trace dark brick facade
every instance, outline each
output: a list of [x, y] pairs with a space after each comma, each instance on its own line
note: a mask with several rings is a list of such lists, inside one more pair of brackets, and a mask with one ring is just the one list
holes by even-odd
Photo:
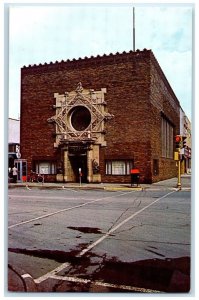
[[[61, 148], [54, 148], [55, 136], [55, 124], [50, 124], [46, 121], [56, 113], [53, 107], [55, 103], [54, 93], [64, 94], [65, 91], [73, 91], [80, 81], [85, 89], [99, 90], [104, 87], [108, 90], [105, 96], [108, 112], [114, 115], [114, 118], [105, 123], [105, 139], [107, 143], [107, 147], [100, 147], [99, 164], [102, 182], [130, 182], [130, 175], [106, 175], [105, 161], [126, 159], [134, 161], [134, 166], [140, 170], [141, 176], [141, 182], [154, 182], [176, 176], [177, 171], [175, 161], [171, 158], [162, 158], [161, 121], [163, 115], [173, 127], [173, 136], [179, 132], [179, 103], [151, 50], [133, 52], [107, 55], [68, 61], [57, 62], [48, 64], [23, 67], [21, 71], [21, 148], [22, 158], [27, 159], [29, 172], [34, 166], [33, 161], [50, 160], [56, 163], [60, 160]], [[46, 180], [52, 181], [56, 180], [56, 175], [48, 175]]]

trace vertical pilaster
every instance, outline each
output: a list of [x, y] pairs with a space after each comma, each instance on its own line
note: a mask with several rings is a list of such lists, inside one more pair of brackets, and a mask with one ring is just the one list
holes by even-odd
[[[100, 145], [93, 145], [92, 161], [92, 167], [93, 169], [93, 162], [95, 159], [95, 161], [98, 165], [99, 167], [99, 149]], [[94, 173], [92, 169], [92, 175], [93, 174], [92, 178], [92, 182], [95, 182], [100, 183], [101, 181], [101, 176], [100, 172]]]
[[93, 153], [93, 149], [89, 150], [87, 150], [87, 179], [88, 183], [92, 182], [92, 173], [93, 175], [92, 168], [92, 161]]
[[64, 182], [67, 182], [68, 180], [68, 150], [64, 150]]

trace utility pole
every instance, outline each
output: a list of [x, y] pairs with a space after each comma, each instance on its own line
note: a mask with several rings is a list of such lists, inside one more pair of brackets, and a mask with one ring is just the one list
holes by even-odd
[[178, 149], [179, 153], [178, 166], [178, 176], [177, 189], [178, 187], [181, 191], [181, 168], [180, 153], [180, 149]]
[[177, 184], [177, 189], [178, 187], [180, 191], [181, 189], [181, 165], [180, 156], [181, 150], [183, 146], [183, 137], [181, 135], [177, 135], [176, 134], [175, 139], [177, 154], [177, 158], [178, 170], [178, 174], [177, 179], [178, 177]]

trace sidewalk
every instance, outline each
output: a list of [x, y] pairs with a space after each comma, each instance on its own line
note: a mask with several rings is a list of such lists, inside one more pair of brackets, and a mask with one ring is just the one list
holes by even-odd
[[[93, 190], [97, 189], [113, 191], [122, 190], [143, 190], [148, 189], [146, 190], [152, 189], [150, 190], [159, 189], [173, 189], [177, 188], [177, 178], [172, 178], [166, 180], [151, 184], [140, 184], [139, 186], [135, 185], [131, 186], [131, 184], [126, 183], [122, 184], [116, 183], [65, 183], [47, 183], [49, 182], [39, 183], [35, 182], [11, 183], [8, 184], [8, 188], [13, 188], [24, 187], [28, 189], [36, 188], [43, 189], [74, 189]], [[191, 175], [182, 175], [181, 178], [182, 190], [185, 189], [191, 189]]]
[[[166, 188], [177, 188], [177, 177], [175, 178], [173, 178], [162, 181], [160, 181], [151, 185], [151, 189], [155, 187], [161, 188], [165, 187]], [[191, 191], [191, 175], [189, 174], [184, 174], [182, 175], [181, 176], [181, 186], [182, 190], [185, 189], [190, 189]]]

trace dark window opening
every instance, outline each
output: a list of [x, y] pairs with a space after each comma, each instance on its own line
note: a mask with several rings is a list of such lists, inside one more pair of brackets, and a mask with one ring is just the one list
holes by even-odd
[[155, 176], [159, 175], [159, 160], [157, 159], [153, 159], [153, 175]]
[[71, 113], [71, 124], [73, 128], [77, 131], [83, 131], [90, 125], [91, 121], [91, 114], [90, 112], [86, 107], [82, 106], [78, 106], [74, 108]]
[[173, 160], [173, 152], [174, 142], [173, 144], [174, 138], [174, 129], [172, 124], [168, 121], [166, 117], [162, 116], [161, 123], [162, 121], [161, 128], [161, 133], [162, 151], [162, 157], [168, 158], [172, 158]]

